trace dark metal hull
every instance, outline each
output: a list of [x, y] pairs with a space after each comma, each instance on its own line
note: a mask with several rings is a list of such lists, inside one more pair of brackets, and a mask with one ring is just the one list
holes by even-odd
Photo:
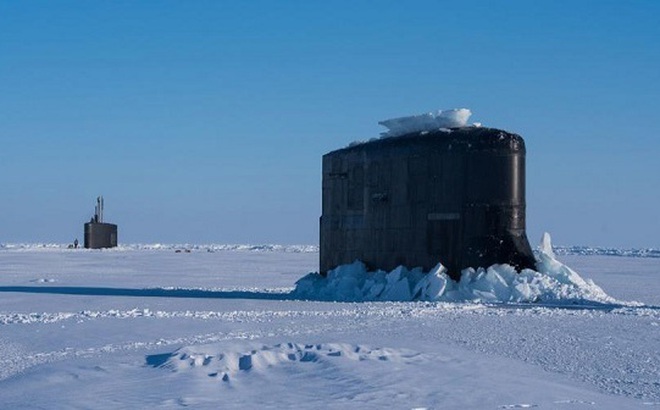
[[118, 230], [117, 225], [113, 224], [96, 222], [89, 222], [84, 224], [84, 247], [90, 249], [111, 248], [117, 246]]
[[469, 267], [485, 267], [498, 263], [508, 263], [519, 269], [534, 267], [534, 257], [525, 232], [525, 148], [523, 139], [518, 135], [495, 129], [468, 127], [452, 129], [450, 133], [439, 131], [381, 139], [328, 153], [323, 158], [322, 214], [320, 224], [320, 269], [322, 274], [339, 265], [361, 260], [371, 268], [390, 270], [400, 265], [430, 269], [441, 261], [453, 278], [458, 278], [462, 269]]

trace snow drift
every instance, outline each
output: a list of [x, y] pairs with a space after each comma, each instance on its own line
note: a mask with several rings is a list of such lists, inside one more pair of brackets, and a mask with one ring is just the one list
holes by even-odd
[[146, 364], [153, 367], [170, 369], [174, 372], [185, 371], [193, 369], [200, 369], [211, 377], [216, 377], [227, 383], [242, 373], [260, 373], [272, 371], [274, 367], [285, 366], [297, 363], [322, 363], [328, 361], [331, 365], [333, 360], [346, 360], [358, 362], [373, 361], [399, 363], [411, 363], [425, 359], [423, 354], [407, 349], [375, 348], [364, 345], [354, 345], [346, 343], [334, 343], [304, 344], [290, 342], [273, 345], [253, 344], [241, 349], [221, 350], [221, 346], [212, 344], [183, 347], [171, 353], [148, 355], [146, 359]]
[[577, 273], [557, 260], [552, 250], [550, 235], [545, 233], [537, 257], [536, 270], [526, 269], [519, 273], [512, 266], [505, 264], [476, 269], [470, 268], [464, 269], [458, 282], [452, 280], [447, 274], [446, 268], [440, 263], [427, 274], [420, 267], [410, 270], [401, 266], [390, 272], [381, 271], [369, 272], [361, 261], [357, 261], [352, 264], [339, 266], [324, 277], [317, 273], [311, 273], [297, 281], [293, 293], [296, 297], [313, 300], [340, 301], [444, 301], [448, 302], [465, 301], [474, 301], [500, 303], [538, 302], [564, 304], [613, 303], [617, 301], [609, 296], [591, 280], [585, 280]]
[[379, 124], [388, 128], [388, 131], [381, 134], [384, 137], [394, 137], [416, 132], [429, 131], [446, 128], [465, 127], [471, 114], [471, 110], [464, 108], [441, 111], [433, 112], [417, 115], [396, 118], [380, 121]]

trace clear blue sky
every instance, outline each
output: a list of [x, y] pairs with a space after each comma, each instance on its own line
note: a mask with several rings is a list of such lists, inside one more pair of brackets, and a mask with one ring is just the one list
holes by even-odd
[[341, 1], [5, 1], [0, 3], [0, 242], [69, 242], [82, 236], [82, 224], [92, 216], [96, 195], [106, 196], [106, 220], [119, 224], [120, 242], [317, 243], [320, 208], [321, 155], [355, 140], [379, 136], [378, 120], [444, 108], [467, 107], [473, 111], [473, 121], [519, 133], [526, 138], [528, 153], [528, 233], [534, 246], [544, 230], [552, 233], [556, 243], [628, 247], [660, 247], [660, 124], [660, 1]]

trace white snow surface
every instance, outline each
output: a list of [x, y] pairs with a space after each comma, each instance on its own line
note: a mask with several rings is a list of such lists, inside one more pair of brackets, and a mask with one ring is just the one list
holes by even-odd
[[388, 128], [388, 132], [380, 133], [384, 137], [394, 137], [417, 132], [430, 131], [460, 127], [465, 127], [472, 113], [469, 109], [463, 108], [458, 109], [442, 110], [421, 114], [396, 118], [379, 121], [379, 124]]
[[[513, 409], [517, 408], [580, 409], [627, 409], [660, 407], [660, 358], [657, 347], [660, 343], [660, 258], [565, 255], [560, 263], [544, 246], [539, 252], [539, 260], [553, 275], [549, 292], [532, 303], [505, 300], [485, 269], [470, 276], [472, 296], [450, 301], [329, 302], [302, 300], [292, 294], [294, 281], [317, 267], [319, 253], [241, 248], [210, 251], [203, 246], [191, 245], [188, 252], [176, 252], [181, 247], [159, 248], [136, 247], [113, 251], [93, 251], [29, 246], [0, 249], [0, 409], [232, 408], [379, 409]], [[429, 301], [441, 291], [429, 277], [429, 286], [420, 287]], [[592, 278], [612, 298], [587, 291]], [[493, 271], [507, 280], [502, 266]], [[565, 286], [566, 293], [557, 292], [556, 283]], [[538, 267], [537, 274], [549, 276]]]
[[419, 268], [410, 270], [401, 266], [390, 272], [381, 271], [369, 272], [361, 261], [357, 261], [352, 264], [340, 266], [328, 272], [325, 277], [317, 273], [311, 273], [299, 280], [293, 294], [300, 298], [313, 300], [364, 301], [443, 301], [447, 302], [468, 301], [502, 303], [512, 302], [519, 303], [539, 302], [565, 304], [621, 303], [609, 296], [592, 281], [586, 281], [577, 273], [557, 260], [552, 249], [550, 235], [545, 233], [537, 257], [537, 270], [526, 269], [519, 273], [511, 266], [505, 264], [476, 269], [470, 268], [463, 270], [459, 281], [455, 282], [447, 274], [446, 268], [440, 263], [429, 272], [424, 272]]

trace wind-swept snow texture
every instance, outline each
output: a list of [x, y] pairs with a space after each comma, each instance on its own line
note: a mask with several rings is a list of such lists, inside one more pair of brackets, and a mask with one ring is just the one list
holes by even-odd
[[440, 264], [426, 274], [420, 268], [410, 270], [401, 266], [390, 272], [379, 271], [369, 272], [361, 261], [357, 261], [349, 265], [342, 265], [331, 271], [325, 277], [316, 273], [311, 273], [299, 280], [293, 293], [298, 297], [313, 300], [359, 301], [443, 301], [448, 302], [465, 301], [505, 303], [510, 302], [536, 302], [566, 304], [616, 303], [616, 301], [605, 293], [601, 288], [591, 281], [584, 280], [574, 271], [556, 259], [552, 249], [550, 235], [545, 233], [537, 258], [537, 270], [526, 269], [519, 273], [510, 265], [494, 265], [487, 268], [467, 269], [462, 271], [460, 280], [456, 282], [449, 277], [445, 268]]
[[469, 109], [463, 108], [458, 109], [442, 110], [416, 115], [396, 118], [380, 121], [379, 124], [388, 128], [388, 131], [381, 134], [382, 137], [394, 137], [412, 133], [442, 129], [446, 129], [466, 126], [468, 120], [472, 113]]
[[[555, 261], [545, 246], [547, 268], [554, 273], [550, 294], [563, 296], [583, 292], [590, 276], [615, 299], [640, 300], [640, 304], [584, 302], [599, 299], [597, 294], [579, 294], [577, 305], [545, 299], [532, 303], [485, 303], [491, 293], [503, 301], [504, 290], [494, 287], [487, 270], [470, 275], [468, 302], [427, 301], [344, 303], [292, 299], [293, 282], [318, 266], [318, 253], [244, 247], [212, 251], [202, 246], [179, 247], [139, 248], [105, 251], [27, 247], [0, 249], [0, 409], [178, 409], [259, 408], [320, 409], [624, 409], [660, 407], [659, 349], [660, 341], [660, 258], [567, 255], [561, 259], [584, 275], [584, 284]], [[435, 280], [419, 288], [428, 300], [441, 293]], [[397, 279], [391, 288], [394, 292], [403, 282]], [[556, 293], [557, 286], [565, 286], [566, 294]], [[506, 284], [508, 276], [495, 268]], [[530, 279], [531, 286], [544, 287]]]

